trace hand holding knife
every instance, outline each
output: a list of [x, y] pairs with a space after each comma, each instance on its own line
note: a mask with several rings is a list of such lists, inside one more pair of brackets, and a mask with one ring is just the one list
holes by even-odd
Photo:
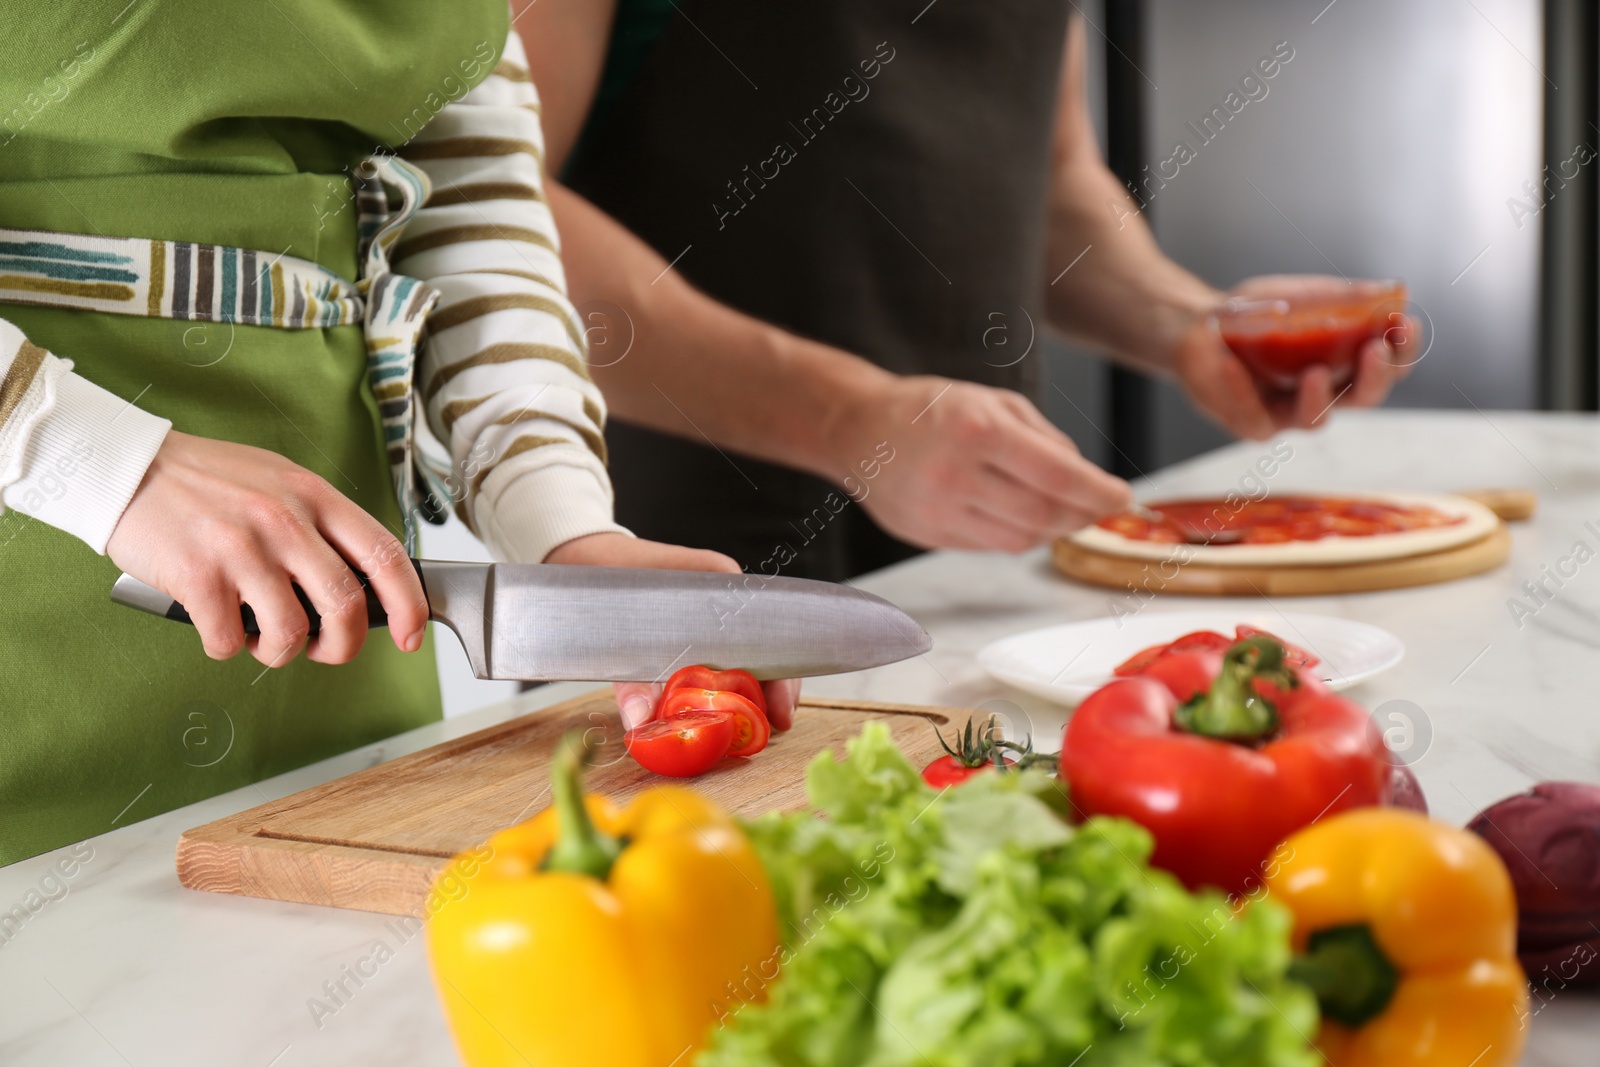
[[[803, 579], [757, 575], [537, 564], [494, 564], [413, 560], [427, 596], [431, 618], [455, 631], [478, 679], [655, 681], [688, 662], [742, 668], [763, 679], [843, 673], [898, 661], [929, 651], [932, 639], [914, 620], [888, 601], [848, 586]], [[189, 622], [188, 612], [168, 595], [124, 573], [112, 588], [113, 601], [176, 621]], [[383, 609], [363, 579], [370, 626], [386, 624]], [[301, 590], [296, 588], [315, 634], [320, 620]], [[246, 632], [254, 632], [254, 613], [242, 606]]]

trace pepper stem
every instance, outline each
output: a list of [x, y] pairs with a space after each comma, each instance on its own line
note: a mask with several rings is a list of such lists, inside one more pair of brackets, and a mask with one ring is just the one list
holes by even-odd
[[1355, 924], [1324, 929], [1311, 934], [1307, 952], [1294, 958], [1288, 970], [1289, 977], [1312, 988], [1321, 1007], [1323, 1015], [1351, 1028], [1358, 1028], [1380, 1014], [1389, 1004], [1399, 983], [1399, 974], [1375, 940], [1368, 924]]
[[1284, 661], [1285, 651], [1282, 644], [1268, 635], [1258, 634], [1234, 644], [1225, 655], [1221, 671], [1208, 690], [1197, 694], [1178, 708], [1175, 717], [1177, 725], [1184, 730], [1223, 740], [1250, 743], [1264, 738], [1277, 731], [1280, 724], [1276, 709], [1255, 690], [1255, 681], [1267, 681], [1282, 689], [1298, 686], [1298, 680]]
[[583, 798], [582, 774], [592, 757], [593, 749], [582, 732], [572, 731], [562, 740], [552, 761], [551, 786], [558, 825], [558, 837], [541, 865], [541, 870], [582, 874], [604, 882], [622, 850], [621, 841], [599, 831], [590, 817]]

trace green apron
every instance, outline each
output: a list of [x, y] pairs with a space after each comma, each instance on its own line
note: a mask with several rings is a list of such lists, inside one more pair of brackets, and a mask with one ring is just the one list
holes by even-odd
[[[0, 120], [0, 227], [207, 242], [300, 256], [353, 280], [357, 269], [356, 216], [349, 174], [373, 149], [402, 142], [429, 116], [487, 75], [484, 47], [499, 55], [508, 27], [501, 0], [455, 3], [278, 0], [266, 5], [115, 0], [91, 18], [77, 5], [29, 4], [27, 16], [9, 20], [1, 53]], [[269, 672], [247, 655], [222, 664], [208, 660], [194, 631], [108, 602], [118, 568], [77, 540], [13, 511], [0, 516], [0, 865], [214, 795], [439, 718], [440, 704], [431, 645], [408, 657], [378, 630], [353, 663], [332, 668], [303, 660]], [[82, 376], [173, 422], [176, 430], [269, 448], [321, 475], [394, 531], [402, 530], [359, 326], [303, 330], [162, 320], [0, 303], [0, 312], [35, 343], [71, 360]]]

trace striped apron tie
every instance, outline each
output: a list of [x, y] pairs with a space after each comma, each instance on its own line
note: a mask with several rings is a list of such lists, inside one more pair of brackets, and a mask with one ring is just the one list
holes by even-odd
[[369, 381], [378, 403], [392, 478], [405, 520], [404, 541], [415, 550], [417, 514], [436, 525], [447, 519], [449, 460], [417, 445], [418, 402], [413, 381], [426, 318], [440, 296], [424, 282], [391, 271], [388, 254], [430, 192], [429, 180], [420, 170], [393, 156], [374, 155], [357, 167], [355, 179], [361, 277], [355, 284], [313, 262], [288, 255], [198, 243], [0, 228], [0, 302], [51, 306], [135, 316], [300, 329], [363, 324]]

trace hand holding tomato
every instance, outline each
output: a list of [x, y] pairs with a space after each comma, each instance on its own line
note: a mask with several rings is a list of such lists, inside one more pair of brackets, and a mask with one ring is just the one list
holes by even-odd
[[[1237, 436], [1264, 440], [1281, 428], [1310, 428], [1320, 424], [1333, 406], [1366, 407], [1378, 405], [1420, 356], [1421, 328], [1411, 316], [1395, 312], [1393, 325], [1359, 347], [1350, 383], [1336, 386], [1334, 370], [1315, 363], [1300, 373], [1296, 390], [1284, 392], [1260, 378], [1224, 343], [1209, 315], [1198, 319], [1180, 341], [1172, 357], [1172, 368], [1194, 405]], [[1338, 277], [1315, 275], [1270, 275], [1248, 279], [1226, 295], [1256, 301], [1296, 301], [1314, 297], [1338, 298], [1351, 284]]]
[[731, 757], [747, 757], [760, 752], [767, 744], [771, 732], [768, 714], [768, 705], [762, 685], [748, 672], [738, 669], [718, 671], [703, 665], [691, 665], [676, 672], [667, 680], [661, 699], [655, 710], [655, 719], [660, 720], [698, 712], [720, 712], [731, 716], [735, 731], [727, 755]]
[[719, 552], [657, 542], [618, 532], [601, 532], [573, 538], [552, 549], [542, 562], [552, 564], [598, 566], [637, 569], [681, 570], [740, 573], [740, 569], [735, 561]]
[[[716, 552], [654, 542], [618, 533], [600, 533], [577, 538], [560, 545], [546, 557], [545, 562], [558, 564], [741, 573], [739, 565], [731, 558]], [[651, 719], [663, 693], [661, 684], [625, 682], [615, 684], [614, 691], [625, 730], [642, 725]], [[787, 730], [790, 726], [801, 688], [798, 678], [761, 683], [767, 715], [774, 729]]]
[[691, 777], [703, 773], [724, 759], [754, 756], [765, 748], [772, 734], [767, 714], [768, 703], [762, 684], [746, 671], [735, 669], [719, 671], [699, 664], [679, 669], [667, 680], [658, 699], [641, 692], [631, 695], [639, 700], [649, 699], [648, 718], [643, 722], [625, 721], [624, 745], [640, 766], [659, 774], [676, 777]]
[[[625, 729], [630, 729], [650, 721], [661, 702], [667, 687], [662, 683], [630, 683], [615, 683], [615, 694]], [[800, 679], [785, 679], [757, 683], [765, 704], [765, 713], [772, 729], [780, 732], [791, 728], [801, 689]]]

